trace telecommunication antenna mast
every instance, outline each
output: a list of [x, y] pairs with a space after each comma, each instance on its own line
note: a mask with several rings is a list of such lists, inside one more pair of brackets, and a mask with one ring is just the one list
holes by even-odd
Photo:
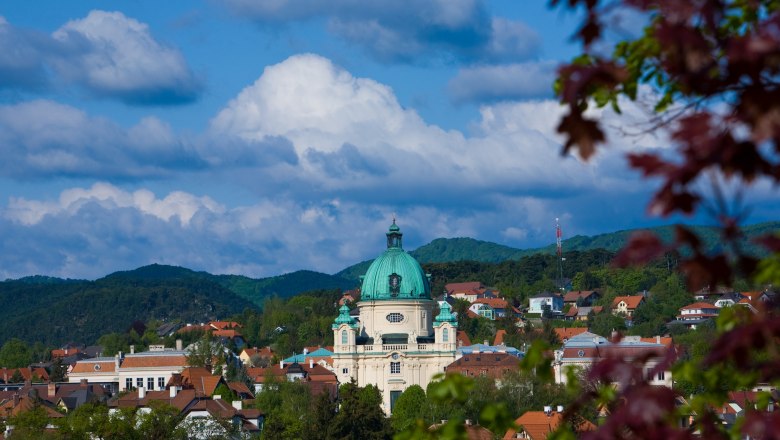
[[562, 256], [562, 231], [559, 222], [559, 218], [556, 218], [556, 243], [558, 266], [558, 287], [560, 291], [564, 291], [563, 272], [563, 261], [565, 260]]

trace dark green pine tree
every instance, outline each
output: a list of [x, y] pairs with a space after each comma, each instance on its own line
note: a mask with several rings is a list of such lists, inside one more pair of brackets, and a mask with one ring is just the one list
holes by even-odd
[[370, 384], [361, 388], [354, 381], [340, 386], [339, 393], [340, 409], [333, 421], [331, 427], [332, 437], [343, 440], [382, 440], [391, 438], [391, 430], [387, 419], [381, 407], [382, 398], [379, 389]]

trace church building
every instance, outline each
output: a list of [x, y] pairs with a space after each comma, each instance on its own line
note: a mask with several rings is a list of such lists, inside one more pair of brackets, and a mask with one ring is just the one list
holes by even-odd
[[446, 301], [434, 319], [437, 303], [431, 298], [430, 275], [425, 274], [419, 263], [402, 248], [402, 233], [394, 220], [387, 233], [387, 249], [373, 261], [362, 279], [361, 298], [357, 304], [359, 318], [351, 317], [349, 308], [345, 303], [332, 326], [334, 333], [333, 367], [341, 384], [355, 379], [359, 387], [374, 384], [382, 391], [383, 409], [390, 414], [397, 398], [411, 385], [420, 385], [424, 390], [435, 375], [444, 372], [446, 366], [455, 361], [456, 347], [457, 321]]

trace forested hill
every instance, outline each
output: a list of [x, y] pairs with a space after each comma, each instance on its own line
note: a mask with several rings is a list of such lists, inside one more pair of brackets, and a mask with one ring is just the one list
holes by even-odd
[[77, 280], [65, 280], [47, 277], [28, 277], [0, 282], [0, 300], [4, 306], [0, 310], [0, 342], [15, 336], [28, 341], [56, 345], [71, 341], [93, 343], [100, 335], [111, 332], [125, 332], [135, 320], [147, 322], [151, 320], [198, 322], [227, 318], [249, 307], [257, 308], [267, 296], [275, 295], [286, 297], [314, 289], [354, 287], [354, 283], [334, 276], [307, 271], [301, 271], [275, 277], [260, 279], [229, 275], [212, 275], [205, 272], [196, 272], [185, 268], [155, 264], [130, 271], [117, 272], [95, 281]]
[[[439, 238], [409, 253], [422, 263], [436, 263], [464, 261], [490, 262], [494, 263], [512, 260], [518, 260], [523, 257], [536, 254], [552, 254], [555, 250], [555, 244], [539, 248], [519, 249], [495, 243], [468, 238]], [[632, 229], [590, 236], [576, 236], [562, 241], [564, 252], [603, 249], [614, 252], [622, 248], [632, 234], [643, 229]], [[780, 231], [780, 221], [756, 224], [744, 227], [743, 230], [746, 236], [742, 247], [749, 253], [761, 256], [763, 250], [750, 241], [751, 238], [774, 231]], [[718, 249], [720, 241], [717, 229], [712, 227], [698, 226], [690, 226], [701, 237], [704, 248], [711, 251]], [[356, 264], [341, 271], [335, 275], [348, 279], [357, 280], [359, 276], [365, 273], [371, 262], [370, 260]], [[674, 234], [674, 225], [644, 229], [657, 233], [664, 241], [671, 241]]]

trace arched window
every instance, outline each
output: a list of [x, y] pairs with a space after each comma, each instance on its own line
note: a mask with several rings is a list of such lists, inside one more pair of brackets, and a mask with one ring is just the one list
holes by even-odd
[[444, 328], [443, 331], [443, 342], [449, 342], [449, 333], [448, 328]]
[[348, 333], [346, 330], [342, 330], [341, 337], [341, 341], [342, 345], [347, 345], [348, 343]]

